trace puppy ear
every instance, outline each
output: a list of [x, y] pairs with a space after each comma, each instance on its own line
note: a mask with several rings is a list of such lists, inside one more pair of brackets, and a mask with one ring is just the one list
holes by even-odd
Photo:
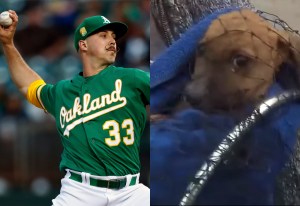
[[293, 33], [287, 32], [282, 36], [283, 37], [278, 38], [278, 43], [277, 47], [282, 61], [279, 70], [276, 75], [276, 82], [277, 82], [285, 89], [300, 89], [300, 36]]
[[299, 34], [291, 33], [289, 31], [289, 57], [292, 62], [298, 67], [296, 68], [300, 70], [300, 36]]

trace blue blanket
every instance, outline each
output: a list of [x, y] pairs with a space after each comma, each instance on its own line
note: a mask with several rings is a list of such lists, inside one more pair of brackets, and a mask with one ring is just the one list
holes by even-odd
[[[290, 103], [279, 108], [263, 119], [234, 147], [230, 155], [226, 157], [209, 180], [197, 200], [197, 204], [250, 204], [273, 205], [276, 180], [285, 164], [292, 155], [297, 135], [297, 131], [300, 126], [300, 104]], [[233, 128], [238, 122], [230, 116], [222, 115], [209, 115], [195, 109], [191, 108], [175, 114], [168, 119], [151, 124], [151, 197], [151, 205], [178, 205], [185, 192], [187, 186], [203, 163], [222, 140]], [[177, 50], [193, 38], [199, 38], [200, 33], [195, 36], [186, 34], [176, 43], [177, 47], [170, 47], [151, 67], [151, 112], [164, 112], [166, 108], [172, 107], [172, 103], [178, 99], [179, 93], [174, 91], [180, 91], [189, 78], [185, 71], [181, 70], [189, 56]], [[268, 98], [283, 92], [282, 88], [275, 82], [269, 91]], [[199, 27], [204, 22], [205, 27], [221, 13], [217, 13], [210, 16], [190, 30]], [[174, 54], [180, 61], [174, 64]], [[160, 69], [168, 70], [161, 74]], [[192, 53], [192, 48], [187, 51]], [[167, 66], [172, 64], [172, 68]]]
[[[233, 150], [233, 152], [217, 169], [200, 195], [197, 202], [203, 204], [274, 204], [275, 181], [284, 165], [292, 154], [297, 136], [297, 130], [300, 126], [300, 104], [289, 104], [278, 109], [267, 117], [262, 119], [242, 140]], [[177, 114], [170, 119], [151, 124], [151, 203], [156, 204], [178, 204], [183, 195], [188, 184], [192, 179], [196, 172], [221, 141], [232, 129], [237, 124], [230, 116], [208, 115], [198, 110], [192, 109], [188, 109]]]

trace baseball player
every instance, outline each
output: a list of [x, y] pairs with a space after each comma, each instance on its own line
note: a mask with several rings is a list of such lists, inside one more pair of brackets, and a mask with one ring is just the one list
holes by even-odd
[[110, 206], [121, 205], [136, 206], [150, 205], [150, 189], [139, 183], [139, 173], [140, 169], [139, 150], [140, 139], [146, 122], [146, 111], [145, 106], [149, 104], [150, 89], [149, 84], [149, 74], [138, 69], [117, 67], [112, 65], [115, 61], [117, 50], [116, 41], [127, 32], [127, 26], [120, 22], [111, 22], [103, 16], [93, 16], [85, 19], [75, 30], [74, 45], [82, 61], [83, 71], [70, 80], [63, 80], [54, 85], [46, 84], [41, 77], [28, 66], [14, 45], [13, 38], [18, 21], [18, 17], [15, 11], [9, 10], [10, 16], [14, 22], [8, 28], [0, 27], [0, 39], [8, 64], [12, 79], [22, 94], [33, 104], [54, 116], [59, 134], [64, 148], [59, 168], [67, 173], [61, 181], [62, 185], [60, 193], [52, 202], [54, 206], [64, 206], [68, 205], [79, 206], [98, 206], [103, 205]]

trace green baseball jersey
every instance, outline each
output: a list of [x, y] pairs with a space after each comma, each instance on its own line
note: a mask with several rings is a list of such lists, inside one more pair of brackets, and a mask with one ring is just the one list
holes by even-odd
[[80, 74], [69, 80], [64, 80], [59, 82], [55, 85], [48, 84], [42, 87], [38, 93], [38, 98], [43, 107], [56, 118], [56, 126], [61, 137], [62, 143], [64, 148], [60, 165], [61, 171], [66, 168], [82, 172], [87, 172], [94, 175], [105, 176], [121, 176], [138, 173], [140, 169], [139, 151], [140, 145], [140, 140], [146, 121], [147, 115], [145, 105], [149, 105], [150, 91], [150, 77], [148, 73], [138, 69], [117, 67], [111, 65], [106, 68], [97, 74], [93, 76], [85, 78]]

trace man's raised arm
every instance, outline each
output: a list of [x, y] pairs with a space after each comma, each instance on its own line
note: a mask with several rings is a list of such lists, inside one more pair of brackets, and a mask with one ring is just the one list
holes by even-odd
[[27, 97], [27, 92], [30, 85], [37, 80], [42, 80], [42, 79], [36, 72], [32, 70], [24, 60], [17, 49], [16, 48], [14, 44], [14, 40], [13, 40], [16, 29], [18, 22], [18, 17], [15, 11], [11, 10], [9, 10], [10, 16], [12, 18], [13, 22], [9, 27], [6, 27], [0, 26], [0, 41], [2, 45], [3, 49], [8, 65], [12, 80], [18, 88], [21, 93], [26, 97]]

